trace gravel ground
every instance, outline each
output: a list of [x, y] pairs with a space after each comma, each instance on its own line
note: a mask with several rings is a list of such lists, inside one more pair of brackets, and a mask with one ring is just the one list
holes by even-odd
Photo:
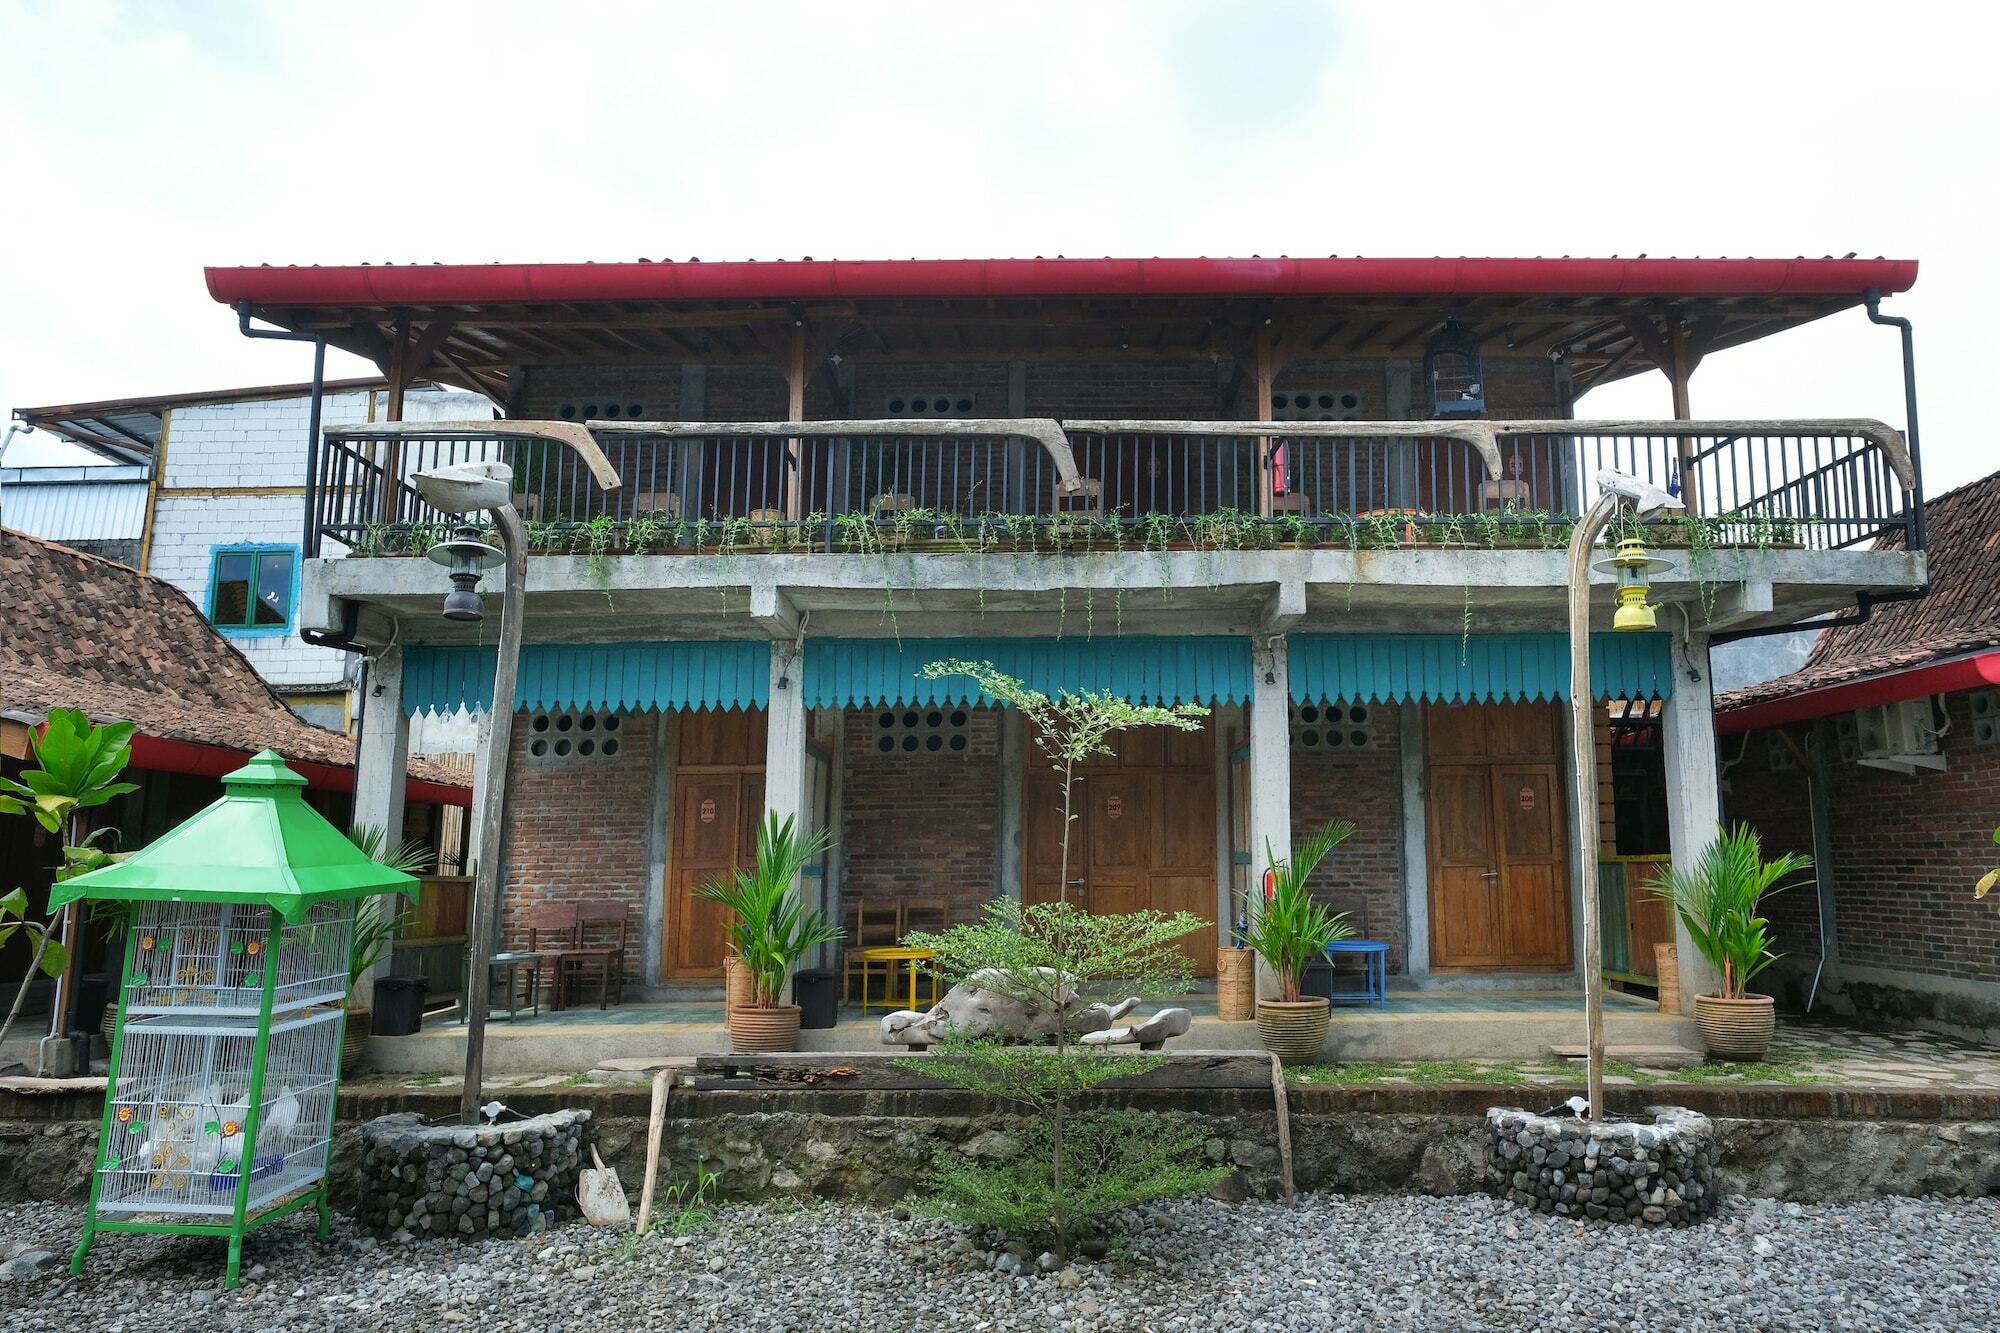
[[[84, 1279], [71, 1282], [63, 1268], [0, 1284], [0, 1328], [216, 1333], [220, 1330], [542, 1329], [572, 1327], [713, 1329], [1144, 1330], [1412, 1328], [1421, 1329], [1990, 1329], [2000, 1322], [2000, 1201], [1891, 1200], [1808, 1207], [1736, 1200], [1711, 1224], [1681, 1232], [1581, 1225], [1523, 1212], [1483, 1196], [1441, 1199], [1304, 1196], [1294, 1209], [1185, 1200], [1126, 1217], [1107, 1260], [1041, 1276], [1001, 1276], [951, 1229], [878, 1210], [825, 1205], [793, 1210], [729, 1208], [684, 1242], [657, 1229], [633, 1255], [615, 1236], [579, 1224], [530, 1240], [381, 1246], [340, 1224], [331, 1242], [315, 1241], [305, 1220], [288, 1218], [246, 1245], [244, 1288], [220, 1292], [221, 1242], [156, 1236], [101, 1238]], [[0, 1258], [39, 1244], [67, 1253], [80, 1221], [77, 1208], [38, 1204], [0, 1212]]]

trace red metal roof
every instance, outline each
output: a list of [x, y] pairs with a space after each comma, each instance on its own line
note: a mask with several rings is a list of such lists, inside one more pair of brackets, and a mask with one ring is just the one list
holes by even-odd
[[1620, 258], [1207, 258], [1095, 259], [1057, 258], [973, 260], [841, 260], [211, 267], [205, 270], [209, 293], [218, 302], [272, 305], [634, 301], [641, 300], [785, 300], [827, 298], [1138, 296], [1657, 296], [1661, 297], [1858, 296], [1871, 287], [1890, 295], [1913, 286], [1918, 263], [1888, 259]]

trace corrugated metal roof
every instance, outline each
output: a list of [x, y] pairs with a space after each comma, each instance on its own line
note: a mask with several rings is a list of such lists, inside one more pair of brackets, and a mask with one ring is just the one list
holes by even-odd
[[147, 470], [143, 465], [99, 468], [60, 467], [0, 469], [0, 525], [56, 542], [138, 540], [142, 535], [147, 497]]
[[[1289, 645], [1289, 684], [1294, 701], [1398, 702], [1403, 701], [1453, 702], [1567, 700], [1570, 680], [1569, 640], [1564, 634], [1458, 635], [1327, 634], [1292, 636]], [[1598, 698], [1669, 698], [1674, 684], [1667, 637], [1662, 634], [1600, 633], [1591, 635], [1591, 684]]]
[[[523, 651], [516, 692], [516, 707], [535, 709], [608, 709], [634, 711], [658, 709], [764, 707], [769, 693], [769, 643], [752, 641], [622, 643], [602, 645], [528, 645]], [[460, 708], [483, 710], [491, 705], [496, 649], [490, 646], [414, 646], [404, 649], [403, 705], [405, 712], [449, 714]]]
[[919, 672], [930, 662], [947, 659], [990, 662], [1000, 671], [1044, 692], [1109, 690], [1128, 700], [1156, 703], [1234, 703], [1250, 697], [1250, 642], [1247, 638], [1190, 636], [1179, 638], [1121, 637], [1046, 639], [1015, 638], [866, 640], [808, 640], [804, 671], [804, 696], [808, 706], [833, 707], [903, 703], [986, 702], [973, 682], [964, 676], [924, 681]]

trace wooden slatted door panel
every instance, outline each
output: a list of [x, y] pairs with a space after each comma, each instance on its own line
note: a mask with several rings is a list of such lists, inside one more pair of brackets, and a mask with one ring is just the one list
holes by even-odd
[[1560, 779], [1554, 765], [1496, 765], [1492, 768], [1495, 803], [1496, 865], [1499, 872], [1500, 915], [1503, 926], [1503, 961], [1507, 966], [1553, 968], [1569, 967], [1571, 956], [1568, 893], [1568, 859]]
[[[671, 887], [665, 911], [664, 970], [669, 980], [711, 979], [721, 977], [727, 914], [723, 908], [694, 894], [697, 885], [754, 860], [754, 818], [744, 819], [746, 775], [739, 773], [682, 774], [677, 781], [672, 842]], [[761, 796], [752, 810], [761, 810]], [[747, 832], [752, 845], [744, 846]]]
[[[1211, 924], [1183, 943], [1200, 975], [1214, 975], [1217, 933], [1214, 926], [1216, 806], [1213, 735], [1206, 730], [1185, 733], [1147, 728], [1115, 737], [1114, 753], [1080, 764], [1072, 795], [1076, 817], [1071, 827], [1069, 900], [1095, 913], [1123, 913], [1149, 908], [1166, 912], [1188, 910]], [[1057, 899], [1062, 821], [1060, 784], [1030, 737], [1024, 788], [1023, 899], [1029, 904]]]
[[1428, 807], [1431, 961], [1433, 967], [1495, 967], [1504, 964], [1502, 921], [1495, 871], [1490, 770], [1485, 764], [1433, 765], [1430, 774]]

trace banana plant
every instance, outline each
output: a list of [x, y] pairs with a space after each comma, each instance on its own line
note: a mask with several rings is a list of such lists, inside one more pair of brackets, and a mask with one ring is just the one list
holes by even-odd
[[[78, 709], [54, 709], [40, 730], [30, 734], [31, 758], [17, 780], [0, 778], [0, 814], [27, 814], [48, 831], [62, 836], [62, 861], [55, 874], [57, 882], [97, 867], [114, 857], [94, 845], [105, 830], [82, 837], [83, 810], [102, 805], [120, 795], [137, 790], [136, 784], [116, 780], [130, 760], [134, 725], [128, 722], [95, 725]], [[54, 979], [64, 973], [70, 958], [54, 917], [44, 923], [28, 919], [26, 891], [18, 888], [0, 899], [0, 945], [19, 932], [35, 938], [31, 963], [4, 1022], [0, 1022], [0, 1043], [4, 1041], [17, 1018], [37, 970]]]
[[129, 761], [134, 724], [127, 722], [93, 725], [79, 709], [52, 709], [43, 728], [31, 735], [31, 759], [19, 780], [0, 778], [0, 813], [30, 814], [50, 833], [64, 832], [64, 824], [80, 810], [101, 805], [119, 795], [137, 790], [137, 784], [115, 781]]

